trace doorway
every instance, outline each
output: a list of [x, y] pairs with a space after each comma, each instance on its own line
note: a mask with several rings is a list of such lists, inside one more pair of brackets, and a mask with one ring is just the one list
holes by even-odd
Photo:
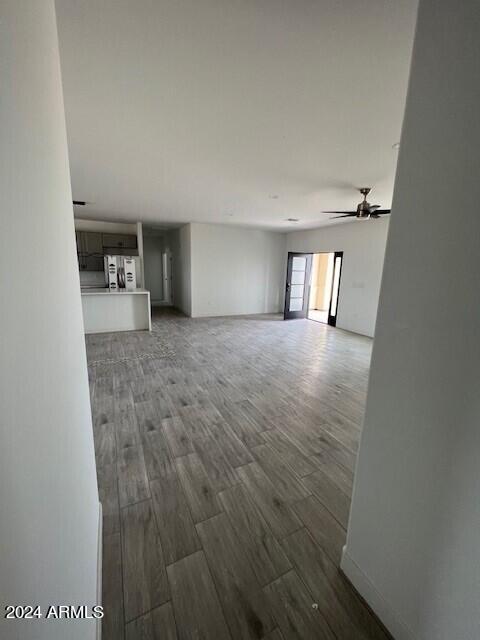
[[150, 291], [151, 307], [162, 306], [172, 306], [172, 256], [170, 248], [170, 241], [168, 232], [164, 229], [143, 225], [143, 263], [145, 287]]
[[332, 326], [336, 325], [343, 256], [343, 252], [301, 253], [289, 252], [288, 256], [284, 319], [291, 319], [306, 318]]

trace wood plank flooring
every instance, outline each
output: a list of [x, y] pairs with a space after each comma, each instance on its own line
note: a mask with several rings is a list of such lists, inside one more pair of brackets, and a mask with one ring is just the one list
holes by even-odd
[[105, 608], [102, 640], [238, 640], [385, 640], [390, 637], [338, 569], [350, 504], [355, 460], [361, 430], [372, 341], [308, 320], [284, 322], [278, 315], [190, 320], [171, 310], [158, 310], [153, 319], [153, 331], [94, 335], [86, 337], [99, 491], [103, 507], [103, 601]]

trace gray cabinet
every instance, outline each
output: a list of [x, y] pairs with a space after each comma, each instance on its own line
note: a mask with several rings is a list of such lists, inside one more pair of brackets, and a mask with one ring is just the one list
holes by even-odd
[[104, 271], [104, 256], [99, 256], [96, 254], [94, 255], [89, 255], [84, 259], [85, 267], [85, 271]]
[[[137, 249], [137, 239], [136, 235], [118, 234], [107, 234], [103, 233], [103, 249], [111, 250], [111, 254], [115, 252], [113, 250], [118, 248], [125, 249]], [[106, 250], [105, 253], [109, 253]]]
[[103, 246], [102, 235], [101, 233], [91, 232], [76, 231], [76, 235], [77, 253], [88, 254], [96, 254], [103, 255]]
[[92, 232], [76, 231], [76, 236], [77, 254], [80, 271], [103, 271], [103, 255], [104, 253], [102, 237], [101, 233]]
[[76, 239], [78, 263], [81, 271], [104, 271], [104, 263], [103, 256], [111, 254], [116, 255], [138, 255], [137, 240], [137, 236], [132, 234], [115, 234], [79, 231], [75, 231]]
[[84, 240], [84, 249], [85, 253], [90, 254], [94, 254], [103, 255], [103, 242], [101, 233], [87, 232], [83, 232]]

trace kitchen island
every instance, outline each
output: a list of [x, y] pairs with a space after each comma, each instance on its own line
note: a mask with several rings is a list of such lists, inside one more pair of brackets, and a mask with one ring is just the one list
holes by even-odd
[[86, 334], [138, 330], [151, 330], [150, 292], [144, 289], [112, 291], [107, 288], [86, 288], [81, 290], [81, 295], [83, 312], [84, 328]]

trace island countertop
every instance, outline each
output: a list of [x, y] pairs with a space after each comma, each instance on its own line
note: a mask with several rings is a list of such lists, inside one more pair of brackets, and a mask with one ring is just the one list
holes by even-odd
[[81, 289], [81, 298], [85, 333], [95, 333], [125, 331], [151, 330], [150, 296], [150, 292], [145, 289], [111, 291], [107, 288], [92, 288]]
[[142, 294], [146, 295], [150, 293], [148, 290], [140, 288], [133, 290], [120, 289], [115, 291], [111, 291], [107, 288], [86, 287], [81, 289], [81, 295], [123, 295]]

